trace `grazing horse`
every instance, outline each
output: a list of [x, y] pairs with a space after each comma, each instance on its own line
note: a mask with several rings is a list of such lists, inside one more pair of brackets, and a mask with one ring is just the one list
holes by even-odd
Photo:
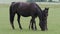
[[49, 8], [45, 8], [42, 12], [42, 22], [38, 25], [40, 25], [42, 31], [47, 30], [48, 30], [47, 26], [47, 22], [48, 12]]
[[[44, 22], [42, 21], [42, 11], [41, 8], [36, 3], [28, 3], [26, 2], [26, 3], [25, 2], [12, 2], [12, 4], [10, 5], [10, 22], [13, 29], [16, 29], [14, 28], [14, 23], [13, 22], [14, 22], [14, 17], [16, 13], [18, 17], [17, 17], [17, 21], [18, 21], [19, 27], [20, 29], [22, 29], [21, 24], [20, 24], [20, 18], [22, 15], [23, 17], [28, 17], [31, 16], [32, 17], [30, 22], [29, 28], [30, 28], [30, 26], [31, 26], [31, 29], [34, 30], [35, 27], [35, 31], [37, 28], [36, 28], [36, 24], [35, 24], [36, 22], [35, 22], [35, 19], [37, 16], [39, 17], [39, 20], [40, 21], [39, 23], [42, 30], [45, 30], [43, 29], [44, 26], [40, 24]], [[33, 26], [35, 26], [34, 29]], [[33, 24], [31, 25], [31, 24]], [[45, 22], [45, 21], [44, 21]], [[34, 24], [34, 25], [33, 25]]]
[[[49, 8], [46, 8], [42, 11], [42, 22], [39, 24], [40, 26], [42, 31], [48, 30], [48, 28], [47, 28], [47, 17], [48, 17], [48, 10], [49, 10]], [[32, 26], [31, 23], [30, 24]], [[35, 25], [33, 24], [33, 25]], [[36, 23], [35, 23], [36, 24]], [[36, 26], [36, 25], [35, 26]]]

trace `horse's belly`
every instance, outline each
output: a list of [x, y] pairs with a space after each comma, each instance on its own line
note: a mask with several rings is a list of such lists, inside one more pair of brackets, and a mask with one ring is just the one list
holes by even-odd
[[29, 15], [21, 15], [24, 17], [29, 17]]
[[31, 15], [26, 14], [22, 14], [23, 17], [29, 17]]
[[21, 16], [26, 17], [30, 16], [30, 13], [22, 12], [24, 13], [20, 13]]

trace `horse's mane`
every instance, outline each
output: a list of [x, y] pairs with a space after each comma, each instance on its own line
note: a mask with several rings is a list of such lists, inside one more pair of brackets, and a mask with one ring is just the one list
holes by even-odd
[[38, 4], [35, 5], [38, 7], [42, 12], [42, 10], [38, 5]]

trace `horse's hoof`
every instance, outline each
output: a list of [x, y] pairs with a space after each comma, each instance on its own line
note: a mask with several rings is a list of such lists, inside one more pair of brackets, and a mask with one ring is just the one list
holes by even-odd
[[35, 31], [38, 29], [31, 29]]
[[40, 31], [44, 31], [46, 30], [42, 30]]
[[22, 31], [21, 27], [20, 30], [21, 31]]
[[14, 30], [15, 30], [15, 28], [11, 28]]
[[37, 29], [33, 30], [36, 31], [36, 30]]
[[46, 30], [40, 30], [43, 31], [48, 31]]
[[19, 29], [22, 30], [22, 28]]

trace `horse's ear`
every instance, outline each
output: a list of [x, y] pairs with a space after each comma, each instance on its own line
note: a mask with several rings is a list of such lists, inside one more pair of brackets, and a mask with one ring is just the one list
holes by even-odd
[[16, 3], [14, 2], [11, 3], [12, 5]]
[[49, 7], [45, 7], [45, 10], [49, 10]]
[[44, 10], [45, 13], [48, 13], [49, 8], [46, 7]]
[[16, 2], [11, 2], [14, 3]]

